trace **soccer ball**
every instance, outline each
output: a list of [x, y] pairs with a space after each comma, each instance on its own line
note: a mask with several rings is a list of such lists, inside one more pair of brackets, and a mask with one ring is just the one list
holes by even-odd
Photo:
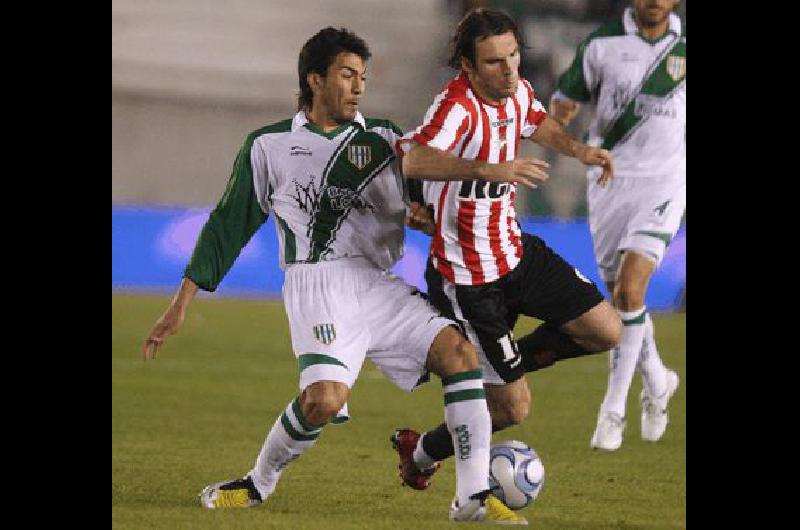
[[544, 467], [536, 452], [528, 445], [520, 441], [513, 440], [495, 443], [490, 448], [490, 469], [489, 484], [493, 492], [505, 505], [514, 510], [522, 509], [535, 500], [540, 493], [544, 483]]

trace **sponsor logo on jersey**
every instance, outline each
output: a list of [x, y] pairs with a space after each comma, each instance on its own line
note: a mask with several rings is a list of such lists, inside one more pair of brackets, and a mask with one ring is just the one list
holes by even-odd
[[677, 56], [673, 55], [669, 55], [667, 58], [666, 68], [667, 72], [674, 81], [677, 81], [686, 75], [686, 57]]
[[313, 332], [316, 339], [320, 342], [325, 345], [329, 345], [335, 340], [336, 336], [334, 325], [331, 323], [323, 323], [317, 325], [313, 327]]
[[348, 148], [348, 160], [356, 167], [360, 170], [367, 166], [371, 160], [371, 150], [370, 146], [364, 145], [350, 145]]
[[349, 188], [342, 188], [335, 186], [328, 186], [327, 193], [332, 209], [337, 210], [345, 210], [351, 208], [355, 208], [358, 212], [363, 212], [367, 210], [375, 212], [375, 208], [358, 195], [358, 192]]
[[493, 127], [497, 127], [506, 126], [511, 124], [514, 123], [514, 117], [504, 119], [500, 120], [491, 122], [491, 126]]
[[296, 145], [292, 145], [290, 149], [290, 156], [298, 156], [302, 155], [307, 156], [311, 156], [312, 152], [310, 148], [305, 147]]

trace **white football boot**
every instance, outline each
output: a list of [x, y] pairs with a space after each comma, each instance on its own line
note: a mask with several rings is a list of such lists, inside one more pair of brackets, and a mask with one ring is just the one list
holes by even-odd
[[666, 429], [668, 421], [667, 407], [669, 401], [674, 394], [679, 384], [679, 377], [675, 371], [667, 369], [667, 388], [664, 394], [657, 398], [651, 398], [643, 387], [640, 396], [640, 402], [642, 410], [641, 419], [641, 436], [644, 441], [657, 442], [663, 435]]
[[625, 426], [625, 419], [613, 412], [601, 412], [598, 417], [597, 425], [590, 442], [590, 447], [594, 449], [601, 449], [609, 451], [615, 451], [621, 446], [623, 433]]

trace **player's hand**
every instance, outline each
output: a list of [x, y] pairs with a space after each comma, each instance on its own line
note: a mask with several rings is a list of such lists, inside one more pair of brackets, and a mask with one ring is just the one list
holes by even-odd
[[431, 237], [435, 231], [435, 225], [432, 208], [426, 206], [417, 202], [411, 202], [405, 220], [406, 225], [415, 230], [421, 231]]
[[184, 321], [184, 309], [171, 305], [153, 326], [144, 342], [143, 352], [145, 361], [155, 359], [160, 349], [167, 337], [176, 333]]
[[587, 165], [596, 165], [602, 167], [602, 173], [597, 181], [600, 186], [604, 187], [613, 176], [614, 171], [613, 166], [613, 159], [609, 151], [604, 149], [584, 145], [577, 153], [576, 156], [580, 161]]
[[547, 161], [531, 158], [521, 158], [512, 161], [504, 162], [498, 164], [500, 171], [498, 181], [518, 183], [533, 189], [538, 187], [536, 182], [543, 182], [550, 177], [544, 170], [551, 166]]

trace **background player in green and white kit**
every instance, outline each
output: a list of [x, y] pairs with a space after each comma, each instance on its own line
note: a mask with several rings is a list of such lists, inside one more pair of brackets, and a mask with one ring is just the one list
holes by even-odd
[[644, 440], [658, 441], [666, 430], [668, 402], [678, 386], [678, 375], [664, 366], [656, 349], [652, 321], [645, 307], [645, 294], [652, 274], [663, 258], [666, 247], [677, 231], [685, 208], [686, 154], [685, 141], [686, 111], [686, 36], [679, 17], [673, 12], [678, 0], [634, 0], [620, 19], [605, 23], [582, 42], [570, 67], [560, 78], [557, 91], [551, 99], [551, 115], [566, 125], [576, 116], [580, 102], [596, 102], [596, 110], [588, 134], [588, 143], [611, 150], [615, 161], [616, 177], [607, 188], [596, 186], [596, 171], [590, 168], [587, 193], [590, 226], [598, 266], [624, 324], [623, 335], [619, 345], [611, 351], [608, 388], [599, 412], [597, 426], [590, 443], [592, 447], [613, 451], [619, 448], [625, 424], [625, 406], [634, 371], [638, 365], [643, 377], [641, 435]]
[[166, 338], [181, 326], [187, 305], [199, 288], [214, 291], [250, 238], [272, 212], [280, 242], [280, 263], [285, 272], [283, 295], [299, 370], [300, 395], [289, 404], [270, 429], [253, 468], [243, 478], [209, 485], [200, 493], [200, 503], [207, 508], [249, 507], [259, 505], [273, 492], [286, 465], [312, 447], [326, 423], [347, 421], [347, 400], [366, 356], [399, 387], [411, 392], [432, 371], [442, 378], [446, 420], [459, 448], [456, 469], [457, 506], [451, 507], [450, 518], [459, 521], [478, 520], [508, 524], [526, 524], [525, 519], [508, 509], [488, 489], [491, 424], [475, 349], [455, 328], [454, 322], [438, 314], [418, 291], [389, 272], [403, 251], [406, 188], [394, 150], [401, 133], [390, 121], [365, 119], [357, 110], [365, 88], [366, 60], [371, 57], [365, 41], [344, 29], [325, 28], [309, 40], [301, 50], [298, 65], [300, 87], [299, 112], [292, 118], [254, 131], [247, 138], [236, 159], [226, 191], [203, 228], [178, 292], [145, 341], [145, 359], [153, 359]]

